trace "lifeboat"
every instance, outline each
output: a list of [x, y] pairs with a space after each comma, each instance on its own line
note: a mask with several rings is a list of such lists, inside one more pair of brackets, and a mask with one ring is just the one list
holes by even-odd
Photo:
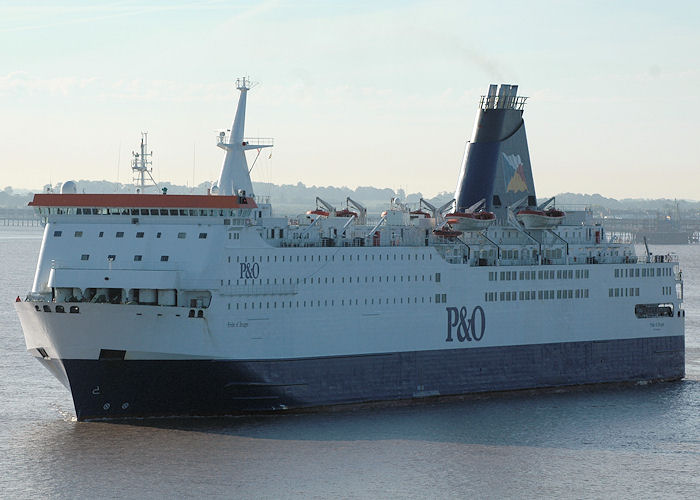
[[455, 238], [461, 235], [462, 233], [463, 232], [459, 231], [443, 227], [444, 228], [433, 230], [433, 235], [448, 238]]
[[313, 210], [307, 211], [307, 215], [315, 215], [328, 217], [329, 216], [329, 212], [324, 210], [316, 209], [317, 210]]
[[555, 227], [561, 223], [565, 216], [565, 212], [552, 208], [547, 210], [525, 209], [518, 211], [516, 215], [517, 220], [523, 224], [526, 228], [539, 229], [545, 229]]
[[419, 209], [420, 210], [415, 210], [410, 212], [410, 217], [411, 219], [424, 217], [422, 218], [430, 218], [431, 216], [429, 213]]
[[449, 224], [463, 231], [477, 231], [485, 229], [493, 223], [495, 222], [496, 218], [495, 214], [487, 211], [481, 211], [479, 212], [455, 212], [447, 214], [445, 217]]
[[343, 209], [335, 212], [335, 216], [338, 217], [357, 217], [357, 213], [348, 209]]

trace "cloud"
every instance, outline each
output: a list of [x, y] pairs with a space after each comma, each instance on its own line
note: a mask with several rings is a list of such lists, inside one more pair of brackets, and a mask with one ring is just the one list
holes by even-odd
[[99, 78], [95, 77], [84, 77], [68, 76], [44, 78], [33, 76], [26, 72], [22, 71], [16, 71], [0, 77], [0, 96], [7, 95], [16, 95], [27, 94], [31, 95], [39, 93], [53, 95], [67, 95], [76, 90], [84, 91], [89, 87], [94, 86], [99, 82]]

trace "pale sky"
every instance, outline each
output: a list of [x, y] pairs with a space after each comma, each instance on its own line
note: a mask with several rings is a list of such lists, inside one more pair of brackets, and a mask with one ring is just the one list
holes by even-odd
[[525, 117], [537, 194], [541, 197], [569, 191], [616, 197], [700, 199], [700, 3], [691, 1], [315, 1], [197, 1], [41, 2], [0, 0], [0, 187], [39, 188], [49, 182], [84, 179], [130, 182], [129, 158], [147, 129], [157, 179], [186, 185], [194, 183], [217, 179], [224, 152], [215, 146], [216, 129], [231, 127], [237, 99], [235, 78], [246, 74], [259, 83], [248, 95], [246, 136], [275, 137], [274, 157], [261, 161], [252, 172], [252, 180], [288, 184], [391, 187], [429, 195], [454, 190], [466, 141], [470, 136], [479, 99], [491, 83], [519, 84], [519, 94], [529, 96]]

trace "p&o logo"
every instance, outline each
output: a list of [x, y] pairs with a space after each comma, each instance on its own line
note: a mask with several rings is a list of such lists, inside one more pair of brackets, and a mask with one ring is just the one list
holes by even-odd
[[260, 270], [258, 263], [240, 263], [240, 279], [254, 279], [258, 278]]
[[447, 335], [446, 342], [453, 342], [453, 329], [455, 329], [457, 340], [461, 342], [468, 341], [480, 341], [485, 333], [486, 323], [485, 314], [481, 306], [475, 306], [470, 315], [467, 306], [462, 306], [461, 308], [453, 307], [446, 307], [447, 317]]

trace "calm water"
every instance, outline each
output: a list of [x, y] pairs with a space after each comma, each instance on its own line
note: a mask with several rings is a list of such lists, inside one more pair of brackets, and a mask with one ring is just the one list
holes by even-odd
[[328, 497], [356, 498], [573, 497], [700, 497], [700, 246], [656, 247], [656, 253], [676, 252], [680, 256], [685, 279], [687, 340], [687, 379], [682, 382], [631, 387], [528, 393], [375, 408], [359, 408], [305, 414], [217, 419], [174, 419], [120, 423], [76, 423], [68, 391], [25, 352], [24, 340], [11, 302], [30, 287], [40, 243], [40, 232], [17, 228], [0, 230], [0, 418], [0, 498], [55, 498], [212, 496], [241, 498]]

